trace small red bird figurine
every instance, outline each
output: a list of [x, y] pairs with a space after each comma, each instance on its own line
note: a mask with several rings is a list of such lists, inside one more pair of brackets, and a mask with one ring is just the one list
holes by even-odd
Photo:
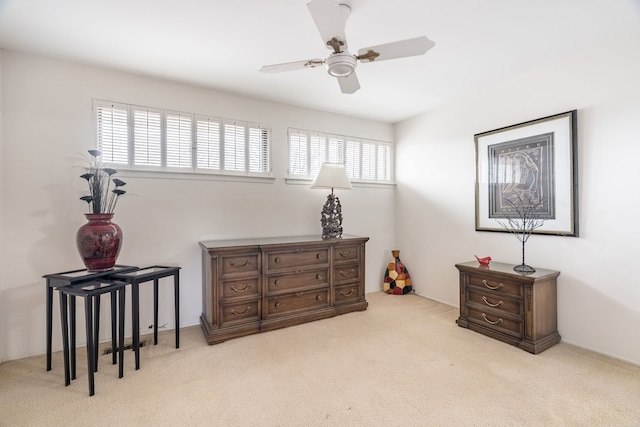
[[480, 264], [480, 265], [487, 266], [488, 266], [491, 260], [491, 257], [489, 256], [481, 258], [477, 257], [477, 255], [474, 255]]

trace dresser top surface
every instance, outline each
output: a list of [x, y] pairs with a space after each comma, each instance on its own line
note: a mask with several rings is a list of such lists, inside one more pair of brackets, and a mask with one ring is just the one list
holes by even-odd
[[555, 270], [543, 269], [535, 267], [536, 271], [534, 273], [528, 274], [519, 273], [513, 270], [516, 264], [510, 264], [491, 261], [489, 266], [481, 266], [478, 261], [470, 261], [463, 263], [459, 263], [455, 265], [460, 271], [475, 272], [488, 272], [522, 279], [523, 278], [534, 280], [541, 279], [547, 277], [557, 276], [561, 273]]
[[351, 235], [343, 235], [341, 239], [324, 239], [319, 235], [303, 235], [301, 236], [288, 236], [268, 237], [254, 238], [238, 239], [216, 240], [203, 241], [199, 242], [200, 246], [205, 249], [228, 248], [232, 247], [253, 246], [262, 246], [286, 244], [302, 244], [325, 243], [336, 243], [354, 241], [369, 241], [368, 237], [355, 236]]

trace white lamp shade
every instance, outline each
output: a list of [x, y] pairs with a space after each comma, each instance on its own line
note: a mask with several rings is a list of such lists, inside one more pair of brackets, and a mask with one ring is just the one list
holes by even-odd
[[320, 188], [343, 189], [352, 189], [352, 186], [347, 175], [344, 164], [336, 163], [324, 163], [310, 188]]

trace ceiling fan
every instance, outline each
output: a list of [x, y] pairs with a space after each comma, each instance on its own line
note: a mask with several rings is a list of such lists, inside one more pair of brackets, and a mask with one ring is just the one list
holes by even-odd
[[354, 55], [349, 52], [345, 32], [346, 21], [352, 9], [346, 4], [339, 4], [331, 0], [312, 0], [307, 5], [318, 30], [328, 49], [334, 50], [326, 59], [313, 59], [263, 66], [259, 71], [267, 73], [275, 73], [315, 67], [324, 65], [330, 75], [337, 78], [342, 93], [352, 94], [361, 88], [355, 71], [358, 61], [365, 63], [412, 56], [423, 55], [436, 44], [425, 36], [358, 49], [358, 55]]

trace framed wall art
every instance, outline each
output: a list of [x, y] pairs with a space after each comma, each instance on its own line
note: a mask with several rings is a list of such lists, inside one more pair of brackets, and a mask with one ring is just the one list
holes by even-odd
[[474, 135], [476, 154], [476, 182], [475, 191], [476, 231], [510, 232], [501, 225], [501, 221], [513, 214], [514, 201], [535, 200], [536, 204], [533, 208], [536, 218], [543, 219], [545, 223], [532, 233], [578, 237], [577, 138], [577, 110], [566, 112]]

